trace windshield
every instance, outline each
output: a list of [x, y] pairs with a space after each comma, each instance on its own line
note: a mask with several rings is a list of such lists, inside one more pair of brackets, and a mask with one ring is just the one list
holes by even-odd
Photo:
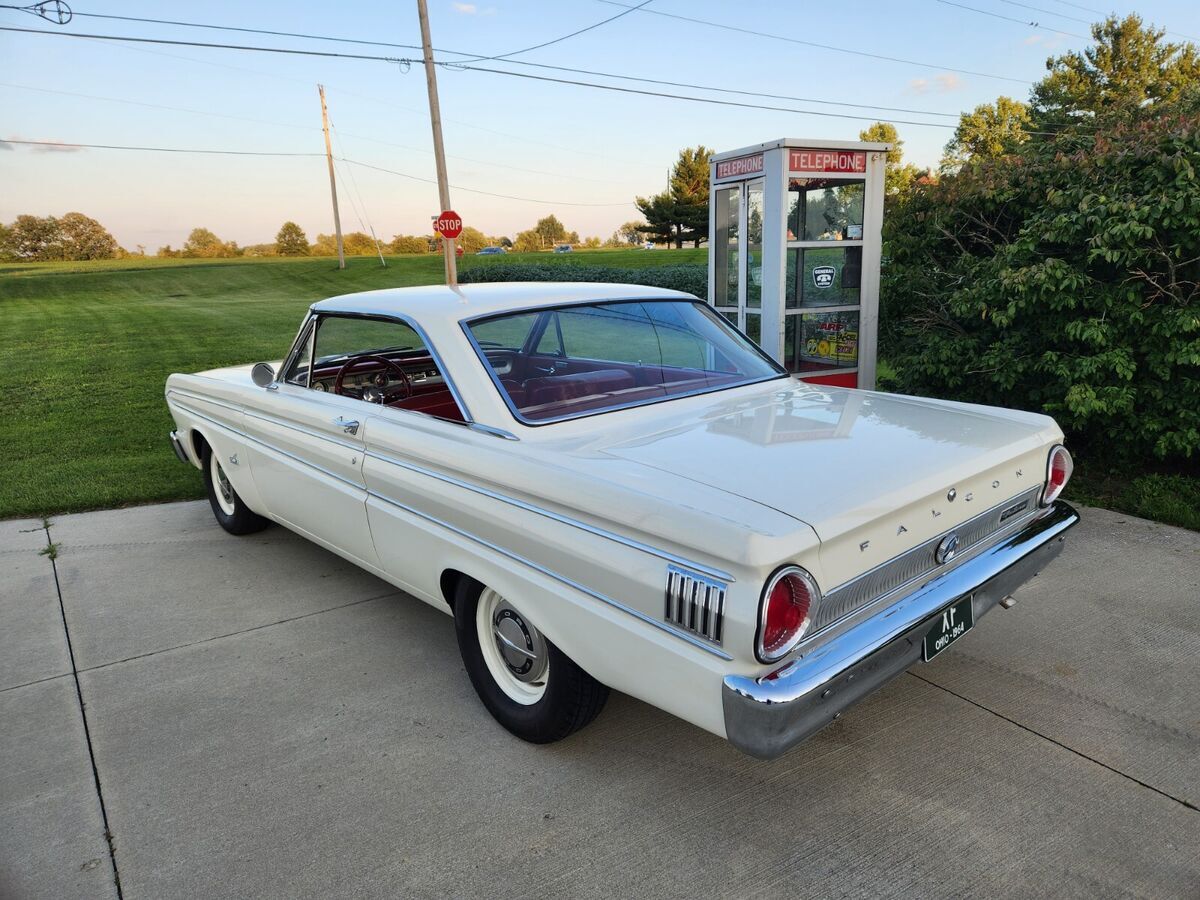
[[676, 396], [725, 389], [785, 375], [784, 371], [704, 304], [697, 301], [626, 301], [581, 305], [501, 315], [467, 323], [467, 329], [510, 408], [518, 418], [532, 425], [664, 400]]

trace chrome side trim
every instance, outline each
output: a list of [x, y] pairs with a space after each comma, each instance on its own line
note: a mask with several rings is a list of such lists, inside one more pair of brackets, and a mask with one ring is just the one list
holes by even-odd
[[178, 404], [184, 411], [239, 436], [249, 442], [285, 457], [363, 492], [366, 497], [371, 497], [452, 532], [537, 571], [548, 577], [604, 603], [654, 627], [727, 661], [732, 660], [731, 656], [696, 637], [669, 627], [651, 617], [616, 600], [585, 587], [583, 585], [473, 534], [386, 496], [367, 489], [361, 484], [347, 479], [333, 472], [302, 459], [182, 404]]
[[470, 430], [511, 441], [518, 441], [521, 439], [510, 432], [476, 422], [472, 422], [467, 424]]
[[180, 408], [187, 412], [216, 426], [234, 434], [246, 441], [287, 458], [303, 466], [314, 470], [366, 494], [365, 486], [361, 483], [350, 480], [341, 475], [258, 439], [241, 430], [223, 423], [185, 405], [179, 404]]
[[245, 410], [242, 406], [235, 405], [228, 402], [204, 396], [182, 389], [173, 387], [167, 391], [168, 399], [173, 394], [209, 403], [223, 408], [239, 414]]
[[669, 565], [667, 569], [664, 616], [666, 620], [695, 633], [716, 644], [722, 643], [723, 623], [727, 585], [694, 572], [674, 565]]
[[648, 625], [687, 642], [691, 645], [727, 661], [732, 660], [731, 656], [693, 635], [678, 631], [651, 617], [608, 596], [595, 591], [564, 576], [456, 526], [379, 493], [368, 490], [368, 497], [402, 510], [489, 549], [605, 604], [629, 615]]
[[372, 449], [366, 449], [365, 456], [429, 477], [507, 504], [659, 558], [728, 584], [736, 582], [734, 576], [721, 570], [695, 562], [641, 542], [494, 491], [472, 483], [394, 457]]
[[248, 417], [279, 426], [305, 435], [318, 437], [322, 440], [326, 440], [346, 449], [362, 452], [363, 448], [362, 444], [347, 441], [335, 434], [324, 432], [315, 432], [275, 416], [256, 410], [247, 409], [244, 414]]

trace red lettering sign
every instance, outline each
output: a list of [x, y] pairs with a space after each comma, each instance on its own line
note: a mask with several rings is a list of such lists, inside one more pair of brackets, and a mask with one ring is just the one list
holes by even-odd
[[463, 222], [460, 216], [455, 212], [451, 210], [447, 210], [442, 212], [435, 222], [434, 229], [437, 234], [446, 239], [454, 239], [460, 236], [463, 230]]
[[716, 176], [718, 180], [732, 177], [752, 175], [762, 173], [764, 161], [762, 153], [753, 155], [720, 161], [716, 164]]
[[866, 173], [866, 151], [855, 151], [820, 149], [791, 149], [789, 156], [789, 170], [795, 172], [831, 172]]

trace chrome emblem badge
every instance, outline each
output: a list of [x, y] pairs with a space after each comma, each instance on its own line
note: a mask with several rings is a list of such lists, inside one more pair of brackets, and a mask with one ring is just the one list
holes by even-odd
[[947, 493], [947, 501], [952, 502], [957, 498], [957, 492], [955, 488], [951, 488]]
[[936, 549], [935, 554], [935, 561], [939, 564], [943, 564], [951, 560], [957, 555], [959, 548], [959, 538], [956, 532], [952, 532], [941, 540]]

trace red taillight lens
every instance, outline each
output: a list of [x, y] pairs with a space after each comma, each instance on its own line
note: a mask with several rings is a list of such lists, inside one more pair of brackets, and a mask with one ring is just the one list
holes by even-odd
[[1061, 494], [1073, 473], [1073, 461], [1069, 453], [1063, 445], [1057, 445], [1051, 450], [1048, 458], [1046, 482], [1041, 503], [1042, 506], [1047, 506], [1054, 502]]
[[819, 590], [810, 575], [799, 567], [790, 566], [776, 572], [765, 586], [761, 603], [757, 645], [756, 649], [759, 661], [773, 663], [791, 650], [806, 632], [812, 619], [811, 613], [819, 597]]

